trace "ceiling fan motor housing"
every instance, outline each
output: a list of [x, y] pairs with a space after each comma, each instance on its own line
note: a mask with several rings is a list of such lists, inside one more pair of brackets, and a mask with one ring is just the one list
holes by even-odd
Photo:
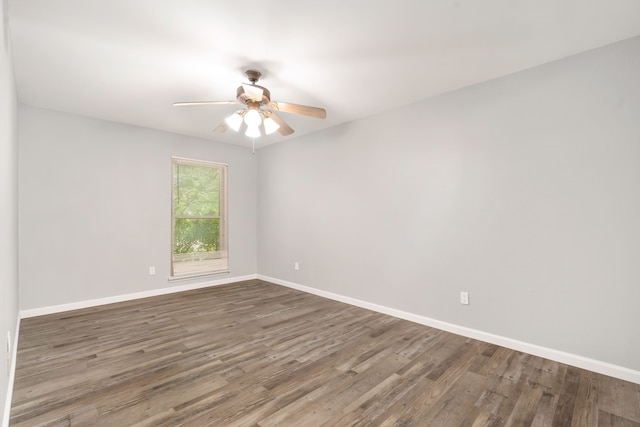
[[259, 101], [251, 98], [246, 94], [243, 86], [239, 86], [237, 89], [237, 100], [242, 104], [247, 105], [251, 102], [256, 102], [260, 105], [267, 106], [270, 104], [270, 92], [267, 88], [257, 85], [251, 85], [262, 90], [262, 99]]

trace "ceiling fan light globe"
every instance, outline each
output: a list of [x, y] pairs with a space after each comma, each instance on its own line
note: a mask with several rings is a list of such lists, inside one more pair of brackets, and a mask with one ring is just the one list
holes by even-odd
[[256, 138], [261, 136], [260, 130], [259, 130], [258, 126], [248, 126], [246, 131], [245, 134], [245, 135], [249, 137]]
[[233, 113], [233, 114], [226, 118], [225, 117], [225, 121], [230, 128], [237, 132], [238, 132], [242, 123], [242, 117], [237, 113]]
[[263, 124], [264, 124], [265, 132], [268, 136], [274, 132], [279, 129], [280, 126], [271, 118], [269, 117], [264, 120]]
[[248, 127], [258, 127], [262, 121], [261, 115], [258, 111], [254, 109], [250, 109], [244, 116], [244, 121]]

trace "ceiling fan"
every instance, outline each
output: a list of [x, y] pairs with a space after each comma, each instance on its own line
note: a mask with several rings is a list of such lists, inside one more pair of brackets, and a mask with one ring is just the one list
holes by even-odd
[[295, 131], [283, 120], [275, 112], [282, 112], [303, 115], [322, 119], [326, 118], [326, 109], [284, 102], [272, 101], [270, 97], [270, 91], [266, 88], [256, 84], [262, 75], [259, 71], [249, 69], [245, 73], [251, 84], [243, 84], [237, 88], [237, 97], [235, 101], [209, 101], [177, 102], [172, 105], [177, 106], [218, 105], [240, 104], [245, 107], [235, 112], [214, 129], [214, 133], [222, 133], [231, 128], [238, 133], [244, 124], [246, 128], [245, 134], [253, 138], [262, 136], [261, 127], [267, 135], [277, 131], [284, 136], [291, 135]]

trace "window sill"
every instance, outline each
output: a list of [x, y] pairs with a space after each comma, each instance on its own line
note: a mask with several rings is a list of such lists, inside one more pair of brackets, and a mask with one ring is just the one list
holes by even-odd
[[207, 277], [216, 276], [224, 274], [229, 274], [231, 270], [227, 269], [228, 270], [223, 270], [212, 272], [202, 273], [190, 275], [176, 276], [171, 276], [168, 278], [168, 282], [177, 282], [182, 281], [199, 278], [203, 278]]

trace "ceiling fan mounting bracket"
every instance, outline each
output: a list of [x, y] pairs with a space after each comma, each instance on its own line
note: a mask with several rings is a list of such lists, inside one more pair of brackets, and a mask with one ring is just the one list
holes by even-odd
[[262, 73], [256, 70], [255, 70], [250, 69], [245, 71], [245, 74], [251, 83], [253, 84], [257, 83], [262, 75]]

